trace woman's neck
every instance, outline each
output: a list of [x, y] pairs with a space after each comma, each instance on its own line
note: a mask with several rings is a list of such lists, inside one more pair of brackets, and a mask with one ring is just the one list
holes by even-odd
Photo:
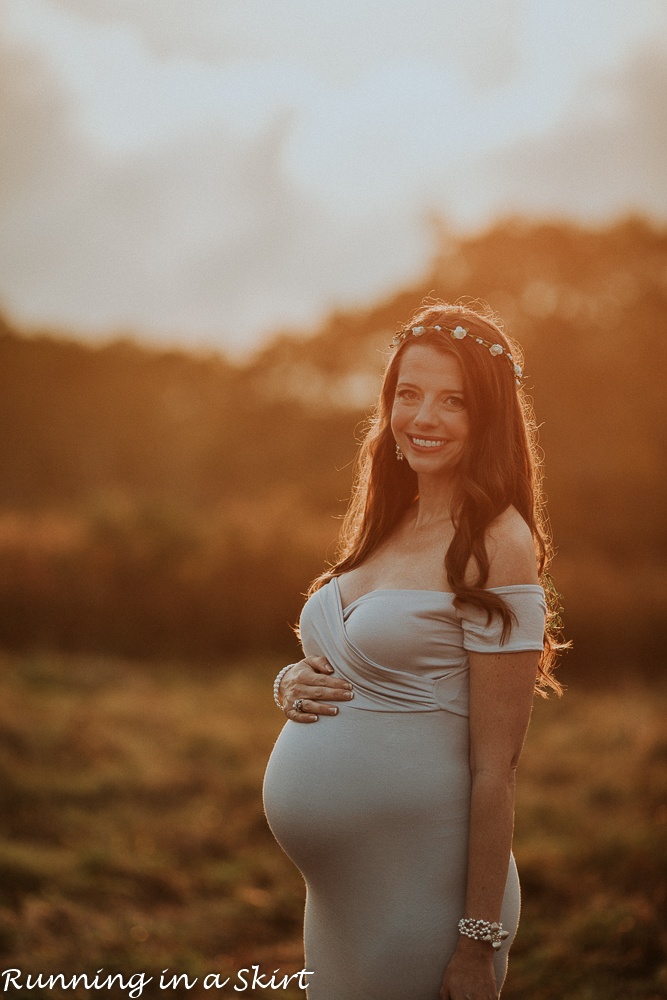
[[416, 514], [413, 526], [415, 530], [423, 529], [451, 520], [451, 507], [456, 483], [455, 479], [444, 480], [438, 476], [418, 476], [418, 499], [415, 505]]

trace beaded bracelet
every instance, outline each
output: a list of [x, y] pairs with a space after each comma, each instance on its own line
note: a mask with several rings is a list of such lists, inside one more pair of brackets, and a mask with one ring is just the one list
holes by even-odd
[[503, 930], [501, 923], [497, 922], [490, 923], [483, 920], [475, 920], [471, 918], [462, 918], [458, 924], [459, 933], [475, 940], [481, 940], [491, 943], [494, 950], [500, 949], [503, 940], [509, 936], [509, 932]]
[[279, 709], [282, 711], [284, 707], [280, 700], [279, 691], [280, 683], [284, 675], [294, 664], [289, 664], [280, 670], [274, 682], [273, 689], [273, 694], [274, 700]]

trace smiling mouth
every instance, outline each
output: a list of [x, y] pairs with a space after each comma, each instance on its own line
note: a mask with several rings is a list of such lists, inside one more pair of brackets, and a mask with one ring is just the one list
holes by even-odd
[[410, 435], [410, 442], [418, 447], [427, 448], [438, 448], [447, 442], [443, 439], [438, 439], [418, 438]]

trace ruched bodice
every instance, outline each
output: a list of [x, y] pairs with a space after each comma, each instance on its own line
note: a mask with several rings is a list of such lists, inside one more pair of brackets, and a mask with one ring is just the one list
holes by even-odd
[[516, 585], [492, 589], [511, 607], [516, 620], [507, 643], [501, 643], [502, 623], [497, 615], [487, 624], [487, 613], [468, 605], [462, 610], [454, 606], [455, 594], [441, 591], [396, 589], [371, 591], [343, 609], [338, 581], [336, 577], [311, 596], [304, 607], [299, 624], [305, 655], [326, 655], [338, 674], [353, 683], [355, 697], [350, 707], [358, 710], [422, 712], [442, 709], [463, 715], [468, 715], [468, 652], [509, 652], [542, 649], [546, 608], [542, 588], [536, 585]]

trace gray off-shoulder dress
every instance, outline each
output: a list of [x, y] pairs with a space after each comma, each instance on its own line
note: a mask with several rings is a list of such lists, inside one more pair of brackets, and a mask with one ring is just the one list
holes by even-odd
[[[307, 889], [304, 936], [309, 1000], [438, 1000], [443, 973], [458, 941], [458, 920], [464, 915], [471, 780], [469, 765], [469, 687], [468, 652], [541, 650], [546, 609], [542, 589], [534, 584], [496, 588], [517, 616], [509, 642], [500, 646], [501, 624], [495, 619], [487, 627], [485, 614], [467, 605], [463, 612], [454, 607], [452, 593], [415, 590], [375, 590], [343, 609], [337, 579], [333, 579], [310, 598], [301, 613], [301, 635], [305, 655], [326, 655], [336, 674], [351, 681], [355, 695], [349, 704], [340, 703], [337, 717], [320, 716], [317, 724], [286, 723], [276, 743], [266, 771], [264, 790], [265, 812], [276, 839], [305, 876]], [[504, 981], [509, 947], [518, 926], [520, 895], [513, 857], [509, 867], [501, 919], [510, 935], [494, 958], [498, 985]]]

